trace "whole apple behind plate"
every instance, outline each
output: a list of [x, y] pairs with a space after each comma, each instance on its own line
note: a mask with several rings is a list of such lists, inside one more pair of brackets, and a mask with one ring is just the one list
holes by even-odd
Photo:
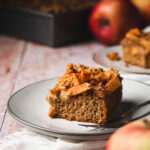
[[128, 0], [101, 0], [93, 9], [90, 16], [89, 21], [89, 25], [90, 29], [93, 34], [99, 41], [109, 45], [116, 44], [123, 38], [125, 34], [129, 29], [137, 27], [137, 28], [141, 28], [143, 25], [142, 17], [141, 16], [139, 12], [133, 4]]
[[122, 127], [112, 134], [112, 135], [109, 139], [106, 145], [106, 149], [104, 150], [150, 150], [150, 120], [139, 120], [130, 123]]

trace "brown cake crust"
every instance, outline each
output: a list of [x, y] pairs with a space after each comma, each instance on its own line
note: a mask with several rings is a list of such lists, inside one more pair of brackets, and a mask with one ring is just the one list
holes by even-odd
[[150, 33], [143, 33], [138, 29], [131, 29], [126, 35], [126, 36], [121, 42], [123, 49], [123, 54], [122, 59], [123, 61], [132, 65], [136, 65], [145, 68], [150, 68]]
[[105, 124], [108, 118], [108, 117], [120, 102], [122, 97], [122, 87], [121, 80], [122, 80], [118, 73], [118, 71], [111, 69], [105, 72], [100, 68], [90, 68], [86, 66], [82, 65], [68, 64], [66, 68], [66, 72], [65, 73], [58, 81], [58, 82], [54, 88], [49, 90], [49, 94], [47, 98], [47, 102], [48, 101], [50, 105], [49, 116], [55, 118], [63, 118], [68, 120], [72, 120], [86, 122], [96, 123], [101, 124]]

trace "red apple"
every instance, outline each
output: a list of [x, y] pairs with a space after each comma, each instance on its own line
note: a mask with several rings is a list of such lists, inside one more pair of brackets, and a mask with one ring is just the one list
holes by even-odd
[[140, 14], [133, 4], [128, 0], [101, 0], [93, 9], [90, 16], [89, 22], [89, 26], [91, 31], [96, 38], [100, 41], [106, 44], [115, 44], [119, 42], [124, 36], [127, 31], [132, 28], [138, 27], [139, 28], [142, 26], [143, 22], [142, 20], [141, 22], [141, 18]]
[[131, 2], [135, 5], [145, 18], [148, 24], [149, 23], [150, 25], [150, 0], [131, 0]]
[[138, 120], [140, 121], [135, 121], [128, 124], [122, 127], [112, 134], [112, 135], [109, 139], [106, 145], [106, 149], [104, 150], [150, 150], [150, 120]]

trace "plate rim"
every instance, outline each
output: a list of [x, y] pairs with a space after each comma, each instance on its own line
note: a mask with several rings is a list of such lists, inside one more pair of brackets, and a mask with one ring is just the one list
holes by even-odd
[[[18, 90], [10, 96], [10, 97], [7, 102], [7, 109], [10, 116], [19, 123], [25, 126], [27, 126], [31, 128], [35, 128], [34, 129], [50, 133], [57, 135], [72, 136], [100, 136], [109, 135], [113, 133], [116, 129], [113, 129], [107, 133], [98, 133], [100, 132], [94, 133], [79, 133], [63, 132], [56, 129], [57, 130], [55, 130], [48, 128], [42, 127], [33, 123], [27, 121], [19, 117], [11, 110], [10, 103], [14, 96], [25, 89], [26, 88], [27, 88], [33, 85], [39, 84], [39, 83], [48, 81], [52, 80], [56, 80], [60, 77], [56, 77], [48, 79], [47, 79], [32, 83]], [[141, 81], [131, 79], [127, 78], [124, 78], [125, 80], [129, 80], [145, 85], [149, 87], [150, 87], [150, 85]]]
[[113, 132], [105, 133], [74, 133], [74, 132], [72, 133], [64, 132], [57, 130], [55, 130], [47, 128], [42, 127], [33, 123], [27, 121], [19, 117], [15, 114], [13, 112], [10, 107], [10, 102], [15, 95], [26, 88], [33, 85], [39, 84], [40, 82], [44, 82], [46, 81], [58, 79], [58, 77], [56, 77], [52, 78], [43, 80], [41, 80], [37, 82], [32, 83], [18, 90], [14, 93], [12, 94], [8, 100], [7, 105], [7, 109], [10, 116], [18, 122], [23, 125], [28, 126], [32, 128], [36, 128], [35, 129], [51, 133], [55, 134], [59, 134], [69, 136], [91, 136], [104, 135], [108, 135], [112, 133], [113, 133], [114, 130], [111, 131]]
[[[105, 68], [103, 69], [108, 69], [112, 67], [108, 67], [101, 64], [97, 62], [95, 58], [96, 58], [96, 54], [97, 54], [102, 51], [104, 50], [107, 51], [108, 49], [121, 48], [121, 46], [119, 43], [118, 45], [110, 46], [104, 48], [93, 53], [92, 60], [99, 66]], [[137, 74], [143, 74], [150, 75], [150, 73], [146, 72], [148, 73], [144, 72], [139, 72], [129, 71], [125, 71], [121, 69], [119, 69], [115, 67], [113, 67], [117, 70], [119, 70], [119, 72], [123, 74], [123, 73], [134, 74], [132, 73]]]

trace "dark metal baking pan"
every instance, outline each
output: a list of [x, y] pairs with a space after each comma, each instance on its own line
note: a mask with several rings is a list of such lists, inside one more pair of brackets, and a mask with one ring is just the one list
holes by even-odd
[[91, 8], [74, 11], [72, 11], [64, 13], [57, 14], [49, 13], [43, 13], [43, 12], [26, 9], [12, 6], [0, 5], [0, 34], [5, 34], [10, 36], [14, 36], [25, 40], [43, 44], [46, 45], [55, 47], [84, 41], [89, 39], [92, 37], [89, 31], [88, 26], [88, 19]]

